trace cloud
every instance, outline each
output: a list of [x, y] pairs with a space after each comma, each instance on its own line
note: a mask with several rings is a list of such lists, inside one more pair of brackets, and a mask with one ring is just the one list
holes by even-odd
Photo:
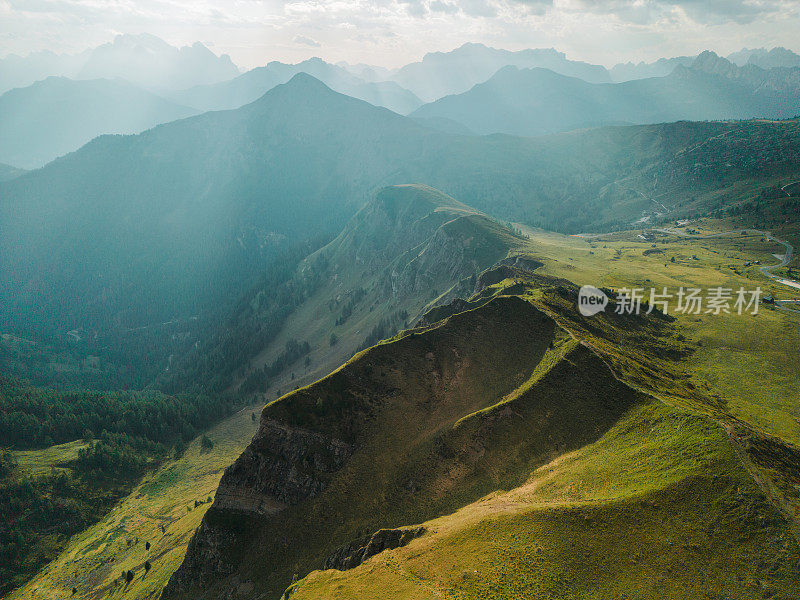
[[799, 51], [796, 32], [800, 27], [800, 2], [796, 0], [235, 0], [21, 0], [0, 0], [0, 55], [11, 53], [24, 54], [42, 49], [74, 53], [112, 40], [114, 32], [129, 33], [151, 32], [174, 45], [187, 45], [199, 39], [212, 40], [216, 51], [227, 53], [244, 68], [261, 65], [271, 60], [299, 62], [321, 47], [325, 49], [324, 59], [398, 66], [421, 58], [426, 52], [451, 50], [469, 41], [508, 49], [555, 47], [572, 58], [608, 64], [621, 60], [651, 60], [657, 57], [692, 54], [711, 47], [724, 55], [746, 46], [785, 46]]
[[741, 24], [749, 23], [759, 19], [767, 18], [786, 10], [790, 3], [786, 0], [560, 0], [556, 3], [560, 10], [614, 16], [625, 22], [641, 24], [672, 20], [676, 16], [684, 15], [694, 22], [700, 24], [722, 24], [731, 22]]
[[294, 36], [293, 43], [303, 45], [315, 48], [321, 47], [321, 44], [317, 41], [311, 38], [301, 35]]
[[759, 0], [674, 0], [670, 2], [662, 2], [664, 5], [683, 9], [695, 22], [713, 24], [717, 23], [732, 22], [743, 24], [750, 23], [757, 19], [772, 16], [781, 11], [783, 3], [779, 1]]
[[552, 8], [554, 4], [554, 0], [508, 0], [508, 4], [524, 7], [530, 14], [543, 15], [547, 10]]
[[456, 3], [449, 2], [445, 2], [438, 0], [434, 0], [429, 4], [429, 8], [432, 12], [436, 12], [449, 14], [453, 14], [459, 12], [459, 8]]
[[476, 17], [495, 17], [497, 14], [497, 5], [489, 0], [460, 0], [458, 4], [465, 15]]

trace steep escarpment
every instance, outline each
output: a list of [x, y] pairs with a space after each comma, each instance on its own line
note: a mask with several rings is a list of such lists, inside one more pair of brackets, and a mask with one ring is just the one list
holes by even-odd
[[317, 432], [301, 428], [292, 428], [277, 420], [264, 419], [255, 438], [239, 459], [225, 474], [225, 487], [220, 490], [216, 497], [217, 507], [237, 511], [264, 513], [276, 512], [286, 505], [293, 505], [320, 492], [326, 485], [327, 474], [333, 473], [339, 470], [355, 449], [353, 445]]
[[426, 330], [411, 331], [396, 340], [370, 348], [318, 383], [298, 390], [268, 405], [263, 412], [260, 430], [245, 453], [225, 472], [215, 502], [193, 540], [184, 562], [164, 592], [164, 598], [277, 597], [294, 579], [324, 566], [331, 556], [357, 554], [374, 531], [399, 529], [453, 511], [494, 490], [520, 485], [531, 471], [553, 457], [599, 438], [625, 410], [643, 399], [615, 378], [596, 355], [570, 339], [550, 317], [519, 297], [499, 296], [476, 308], [452, 315]]

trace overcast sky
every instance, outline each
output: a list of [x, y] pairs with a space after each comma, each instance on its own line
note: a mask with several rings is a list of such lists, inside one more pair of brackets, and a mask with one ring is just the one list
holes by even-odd
[[177, 46], [202, 40], [218, 54], [228, 53], [239, 66], [249, 68], [274, 60], [296, 62], [315, 55], [333, 62], [343, 60], [395, 67], [418, 59], [428, 51], [450, 50], [468, 41], [511, 49], [555, 47], [573, 58], [611, 66], [617, 62], [696, 53], [709, 47], [724, 55], [744, 47], [783, 46], [800, 51], [800, 1], [791, 0], [306, 0], [0, 0], [0, 56], [46, 49], [72, 53], [109, 41], [118, 33], [152, 33]]

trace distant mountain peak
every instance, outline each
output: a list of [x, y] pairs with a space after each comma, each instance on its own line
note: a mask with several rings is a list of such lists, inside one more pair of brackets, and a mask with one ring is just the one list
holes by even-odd
[[137, 84], [152, 88], [182, 89], [193, 85], [214, 83], [231, 79], [238, 75], [239, 71], [227, 55], [218, 56], [200, 42], [178, 48], [151, 34], [137, 34], [124, 34], [116, 36], [113, 41], [99, 46], [90, 52], [85, 62], [75, 76], [80, 79], [107, 78], [120, 77]]
[[735, 76], [737, 69], [736, 65], [730, 61], [717, 55], [714, 51], [706, 50], [699, 54], [692, 64], [692, 68], [698, 70], [713, 74], [729, 77]]
[[291, 77], [291, 78], [283, 87], [294, 89], [312, 90], [320, 92], [324, 91], [331, 93], [335, 93], [332, 89], [319, 79], [303, 71], [300, 71]]

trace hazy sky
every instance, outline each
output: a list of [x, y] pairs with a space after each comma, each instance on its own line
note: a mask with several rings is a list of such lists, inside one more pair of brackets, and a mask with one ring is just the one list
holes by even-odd
[[448, 50], [470, 41], [511, 49], [531, 47], [556, 47], [572, 58], [610, 65], [621, 60], [636, 60], [695, 53], [708, 47], [724, 54], [743, 48], [781, 45], [800, 51], [800, 0], [330, 0], [0, 0], [0, 56], [45, 49], [73, 53], [111, 40], [118, 33], [152, 33], [177, 46], [201, 40], [218, 53], [227, 53], [242, 67], [258, 66], [272, 60], [295, 62], [316, 55], [334, 62], [340, 60], [395, 66], [419, 59], [427, 51]]

